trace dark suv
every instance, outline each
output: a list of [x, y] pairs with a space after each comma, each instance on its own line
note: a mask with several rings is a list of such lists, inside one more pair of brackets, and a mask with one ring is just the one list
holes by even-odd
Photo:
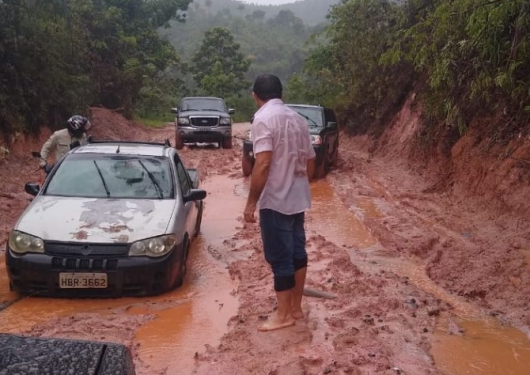
[[232, 148], [232, 122], [231, 115], [236, 111], [233, 109], [228, 109], [224, 100], [216, 97], [186, 97], [181, 100], [179, 108], [172, 108], [172, 112], [176, 114], [175, 123], [176, 128], [175, 139], [175, 148], [182, 149], [185, 143], [208, 142], [214, 142], [219, 143], [219, 147], [228, 148]]
[[[324, 107], [311, 105], [291, 104], [286, 104], [291, 108], [297, 112], [307, 120], [313, 146], [316, 153], [316, 163], [315, 178], [323, 178], [328, 172], [330, 167], [336, 164], [338, 157], [339, 138], [338, 135], [338, 126], [334, 112], [332, 109]], [[244, 176], [250, 175], [252, 171], [254, 163], [253, 145], [249, 131], [243, 143], [242, 168]]]

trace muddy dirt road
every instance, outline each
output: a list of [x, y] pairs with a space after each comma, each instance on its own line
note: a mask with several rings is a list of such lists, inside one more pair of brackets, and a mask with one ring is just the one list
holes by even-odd
[[[181, 151], [187, 166], [199, 168], [203, 187], [208, 191], [201, 234], [191, 249], [187, 278], [182, 288], [155, 298], [131, 298], [112, 300], [66, 300], [20, 297], [8, 291], [4, 261], [0, 258], [0, 332], [111, 341], [126, 344], [133, 353], [137, 374], [289, 374], [369, 374], [524, 375], [530, 367], [530, 345], [526, 306], [512, 301], [509, 309], [502, 309], [502, 294], [490, 299], [476, 296], [449, 270], [443, 271], [435, 251], [465, 251], [502, 240], [502, 234], [485, 236], [479, 222], [471, 220], [466, 209], [457, 207], [448, 198], [419, 194], [430, 182], [404, 178], [403, 171], [386, 169], [351, 141], [342, 142], [340, 166], [323, 180], [312, 183], [313, 207], [307, 215], [309, 263], [307, 287], [333, 293], [338, 297], [331, 300], [307, 297], [304, 304], [306, 317], [292, 328], [261, 334], [255, 328], [274, 311], [274, 300], [271, 275], [262, 255], [258, 225], [243, 223], [242, 215], [249, 182], [240, 171], [240, 141], [235, 139], [232, 151], [200, 147]], [[32, 175], [32, 160], [23, 159], [0, 165], [0, 175], [9, 181], [0, 192], [1, 216], [0, 241], [3, 250], [8, 231], [27, 202], [21, 183]], [[511, 253], [510, 261], [517, 262], [516, 273], [506, 282], [520, 285], [530, 277], [524, 251]], [[152, 140], [172, 139], [172, 127], [154, 130], [135, 129], [131, 136]], [[237, 134], [243, 135], [249, 124], [237, 124]]]

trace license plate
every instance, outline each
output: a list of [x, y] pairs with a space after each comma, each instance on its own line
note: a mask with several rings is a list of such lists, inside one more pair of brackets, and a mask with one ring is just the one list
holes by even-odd
[[213, 129], [210, 127], [197, 127], [197, 130], [202, 131], [210, 131]]
[[107, 288], [107, 273], [59, 273], [59, 282], [60, 288]]

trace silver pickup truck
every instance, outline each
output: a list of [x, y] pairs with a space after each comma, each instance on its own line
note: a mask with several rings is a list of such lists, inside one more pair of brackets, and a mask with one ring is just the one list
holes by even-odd
[[175, 123], [175, 148], [182, 149], [185, 143], [210, 142], [218, 143], [221, 148], [232, 148], [232, 120], [231, 115], [236, 111], [233, 109], [229, 109], [223, 99], [215, 97], [186, 97], [181, 100], [180, 106], [176, 108], [172, 108], [172, 112], [176, 114]]

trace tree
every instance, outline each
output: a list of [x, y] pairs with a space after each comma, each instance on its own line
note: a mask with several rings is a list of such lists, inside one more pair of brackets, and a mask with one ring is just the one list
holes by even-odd
[[326, 95], [325, 102], [332, 102], [352, 128], [358, 131], [365, 131], [369, 126], [380, 125], [398, 109], [413, 77], [409, 64], [398, 61], [394, 64], [387, 65], [380, 59], [397, 38], [398, 5], [389, 0], [350, 0], [340, 5], [335, 6], [330, 14], [331, 24], [327, 30], [325, 42], [314, 48], [306, 64], [307, 72], [314, 76], [320, 87], [318, 91]]
[[260, 21], [264, 19], [266, 15], [266, 12], [258, 9], [252, 12], [252, 19], [256, 20], [260, 20]]
[[178, 57], [173, 47], [156, 33], [156, 29], [167, 24], [171, 19], [183, 20], [183, 12], [192, 0], [49, 0], [45, 1], [29, 0], [0, 1], [0, 131], [5, 134], [15, 131], [38, 131], [40, 126], [46, 123], [62, 124], [64, 119], [73, 112], [86, 113], [88, 106], [104, 103], [114, 107], [123, 106], [129, 113], [133, 112], [143, 86], [155, 81], [168, 67], [178, 65]]
[[206, 32], [201, 46], [192, 59], [192, 65], [191, 69], [195, 81], [197, 85], [205, 94], [210, 95], [224, 97], [236, 94], [249, 87], [250, 82], [244, 78], [250, 66], [250, 60], [245, 58], [243, 54], [239, 52], [240, 46], [234, 39], [228, 29], [220, 27], [214, 27]]

